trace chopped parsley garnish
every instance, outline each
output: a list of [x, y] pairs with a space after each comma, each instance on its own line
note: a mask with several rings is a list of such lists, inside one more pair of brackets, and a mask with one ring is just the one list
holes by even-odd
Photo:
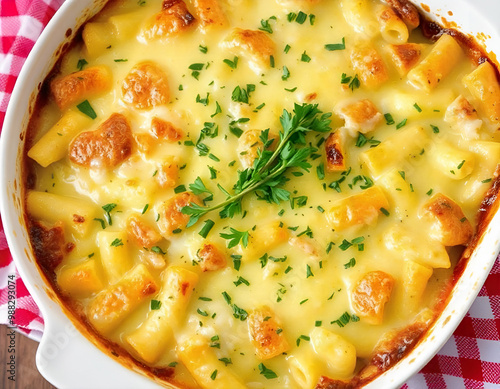
[[431, 127], [433, 131], [433, 133], [437, 133], [436, 134], [440, 132], [439, 128], [437, 126], [433, 125], [431, 125]]
[[288, 68], [286, 67], [288, 66], [283, 66], [282, 80], [284, 81], [288, 80], [288, 79], [290, 76], [290, 72]]
[[88, 100], [84, 100], [83, 102], [77, 105], [78, 110], [92, 119], [96, 119], [97, 118], [97, 114], [96, 113], [90, 104]]
[[84, 59], [79, 59], [77, 64], [77, 68], [79, 71], [83, 70], [83, 68], [89, 63]]
[[347, 312], [343, 312], [345, 313], [338, 319], [331, 322], [331, 324], [336, 324], [341, 328], [348, 324], [350, 322], [356, 322], [360, 320], [358, 316], [354, 315], [355, 314], [351, 315]]
[[241, 266], [241, 262], [242, 256], [240, 255], [233, 254], [232, 253], [231, 258], [233, 261], [233, 266], [236, 271], [239, 271]]
[[385, 115], [384, 113], [384, 117], [386, 121], [387, 126], [388, 125], [392, 125], [396, 123], [395, 122], [391, 114], [390, 113], [386, 113]]
[[326, 44], [325, 47], [326, 50], [330, 51], [345, 50], [346, 46], [345, 45], [345, 37], [342, 38], [342, 43], [332, 44]]
[[205, 54], [208, 52], [208, 48], [207, 46], [199, 45], [199, 51]]
[[399, 129], [403, 127], [407, 124], [407, 120], [406, 118], [400, 122], [396, 125], [396, 129]]
[[185, 185], [180, 185], [174, 188], [174, 193], [177, 194], [182, 193], [187, 191]]
[[200, 231], [199, 230], [199, 235], [203, 237], [204, 238], [206, 238], [211, 230], [215, 224], [215, 222], [210, 219], [209, 219], [207, 220], [206, 220], [204, 225]]
[[116, 238], [115, 238], [110, 245], [112, 247], [117, 247], [122, 246], [124, 245], [122, 239]]
[[266, 367], [263, 363], [260, 363], [258, 366], [261, 375], [262, 375], [267, 379], [274, 379], [278, 377], [276, 373], [270, 369]]
[[107, 222], [111, 227], [112, 224], [112, 219], [110, 214], [113, 209], [117, 207], [117, 204], [115, 203], [110, 203], [103, 206], [102, 207], [105, 213], [104, 212], [104, 216]]
[[224, 239], [229, 240], [228, 245], [227, 247], [230, 248], [234, 247], [241, 243], [243, 247], [247, 247], [248, 245], [249, 233], [248, 231], [239, 231], [231, 227], [230, 228], [230, 233], [220, 233], [220, 236]]
[[301, 345], [300, 344], [301, 340], [310, 341], [310, 337], [305, 335], [301, 335], [297, 338], [296, 343], [297, 347]]
[[224, 59], [223, 62], [227, 64], [230, 68], [235, 69], [237, 68], [239, 58], [236, 55], [232, 61], [228, 59]]
[[418, 104], [416, 103], [413, 105], [414, 107], [419, 113], [423, 111], [422, 110]]
[[295, 20], [297, 23], [302, 24], [307, 20], [307, 14], [301, 11], [300, 11], [297, 16]]
[[150, 309], [153, 310], [159, 310], [162, 304], [161, 301], [152, 299], [150, 303]]
[[314, 277], [314, 275], [310, 266], [310, 265], [307, 264], [306, 267], [306, 278], [313, 277]]
[[306, 51], [304, 51], [301, 56], [301, 61], [304, 62], [309, 63], [311, 61], [311, 57], [307, 55]]
[[288, 180], [284, 173], [293, 167], [307, 171], [312, 167], [309, 161], [310, 156], [315, 153], [316, 148], [304, 146], [300, 139], [308, 132], [313, 131], [324, 133], [330, 131], [330, 113], [324, 114], [318, 110], [317, 105], [307, 104], [301, 105], [295, 104], [293, 115], [284, 109], [280, 119], [282, 127], [280, 135], [280, 140], [274, 151], [267, 149], [275, 140], [269, 138], [269, 130], [265, 130], [260, 134], [260, 139], [265, 147], [251, 167], [238, 172], [238, 179], [233, 188], [233, 194], [223, 190], [227, 197], [226, 201], [210, 207], [206, 207], [194, 204], [182, 208], [182, 212], [190, 216], [189, 226], [195, 224], [202, 216], [211, 211], [222, 208], [219, 214], [222, 218], [232, 217], [236, 214], [242, 214], [241, 199], [247, 194], [255, 191], [259, 198], [271, 203], [278, 203], [290, 200], [290, 193], [282, 187]]
[[206, 98], [201, 98], [200, 94], [197, 95], [196, 99], [196, 103], [199, 103], [205, 105], [203, 106], [207, 106], [209, 103], [209, 93], [207, 93]]
[[267, 32], [271, 34], [273, 33], [272, 26], [271, 28], [270, 21], [273, 20], [277, 20], [276, 16], [271, 16], [270, 18], [266, 20], [262, 19], [261, 21], [261, 25], [259, 28], [259, 30]]
[[352, 258], [348, 261], [348, 262], [344, 264], [344, 268], [347, 269], [354, 267], [356, 265], [356, 261], [354, 257]]

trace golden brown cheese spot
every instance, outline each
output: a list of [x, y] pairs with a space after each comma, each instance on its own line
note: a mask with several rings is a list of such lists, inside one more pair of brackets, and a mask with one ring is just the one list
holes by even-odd
[[144, 62], [134, 66], [122, 83], [122, 88], [123, 100], [137, 109], [150, 109], [158, 105], [167, 104], [170, 100], [170, 90], [167, 76], [163, 70], [153, 62]]
[[325, 143], [326, 167], [328, 172], [342, 171], [346, 170], [346, 163], [345, 158], [346, 156], [341, 137], [340, 131], [337, 130], [336, 132], [332, 132], [328, 137]]
[[420, 24], [420, 16], [417, 8], [411, 3], [407, 0], [385, 0], [385, 2], [389, 4], [397, 13], [406, 24], [410, 30], [417, 28]]
[[389, 50], [392, 59], [398, 71], [401, 75], [405, 75], [419, 62], [422, 52], [422, 48], [420, 44], [412, 43], [404, 43], [406, 44], [394, 45], [389, 45]]
[[268, 307], [263, 307], [250, 313], [248, 317], [248, 328], [253, 345], [255, 346], [257, 357], [262, 360], [266, 360], [272, 358], [285, 352], [290, 348], [284, 334], [283, 330], [273, 311]]
[[417, 322], [405, 328], [404, 329], [387, 334], [377, 345], [374, 352], [374, 355], [371, 361], [371, 365], [374, 365], [382, 371], [386, 370], [404, 357], [416, 344], [425, 332], [428, 327], [423, 323]]
[[155, 176], [156, 181], [160, 187], [165, 189], [172, 188], [176, 186], [179, 178], [179, 168], [177, 163], [174, 157], [170, 156], [165, 158], [164, 162], [160, 165]]
[[146, 37], [150, 39], [169, 37], [187, 29], [195, 22], [195, 18], [188, 10], [184, 1], [180, 0], [165, 0], [162, 6], [162, 10], [151, 18], [144, 32]]
[[193, 0], [193, 6], [195, 7], [198, 18], [201, 22], [201, 24], [204, 28], [217, 27], [224, 27], [228, 24], [225, 16], [221, 8], [218, 0]]
[[51, 228], [48, 227], [38, 222], [33, 222], [30, 226], [30, 236], [34, 252], [38, 262], [48, 274], [52, 275], [54, 271], [64, 258], [65, 254], [65, 243], [64, 230], [61, 223], [58, 224]]
[[470, 222], [465, 216], [460, 206], [443, 194], [439, 193], [431, 198], [424, 206], [423, 210], [425, 215], [430, 218], [433, 222], [431, 229], [431, 233], [434, 238], [446, 246], [466, 245], [472, 237], [473, 233], [473, 228]]
[[83, 223], [85, 222], [85, 218], [84, 217], [80, 215], [74, 214], [73, 217], [73, 222], [76, 223]]
[[116, 166], [125, 160], [131, 155], [133, 139], [131, 129], [127, 119], [123, 114], [114, 113], [94, 131], [83, 132], [76, 137], [69, 146], [69, 157], [72, 162], [87, 167], [104, 167], [111, 168]]
[[199, 198], [193, 194], [188, 192], [184, 192], [176, 195], [163, 203], [160, 207], [159, 212], [160, 217], [157, 223], [161, 233], [165, 237], [171, 237], [174, 233], [179, 232], [186, 227], [189, 220], [189, 216], [181, 212], [183, 207], [188, 206], [192, 203], [201, 204]]
[[327, 219], [333, 228], [340, 230], [355, 226], [374, 223], [377, 219], [380, 213], [382, 208], [387, 209], [389, 204], [387, 199], [382, 189], [377, 186], [373, 186], [357, 194], [341, 199], [334, 203], [330, 211], [326, 213]]
[[110, 89], [112, 85], [112, 76], [108, 67], [100, 65], [91, 67], [62, 77], [55, 78], [50, 84], [50, 88], [54, 99], [59, 108], [63, 110], [74, 104], [78, 103], [86, 99], [97, 95]]
[[153, 136], [148, 133], [134, 133], [133, 136], [139, 150], [147, 155], [150, 155], [158, 144], [158, 140]]
[[387, 81], [389, 77], [386, 66], [381, 56], [376, 49], [370, 46], [362, 46], [354, 49], [351, 53], [351, 61], [355, 71], [357, 72], [360, 78], [361, 84], [369, 88], [374, 88], [379, 86]]
[[370, 324], [378, 325], [382, 323], [384, 310], [385, 305], [390, 298], [394, 284], [394, 280], [392, 276], [382, 271], [374, 271], [366, 274], [358, 281], [350, 296], [353, 308], [356, 314]]
[[157, 117], [154, 117], [151, 122], [151, 132], [157, 139], [161, 140], [165, 140], [169, 142], [175, 142], [183, 138], [184, 134], [182, 130], [176, 127], [170, 122], [161, 119]]
[[315, 385], [315, 389], [352, 389], [356, 387], [356, 384], [353, 380], [349, 381], [335, 380], [325, 376], [321, 376], [316, 386]]
[[127, 223], [127, 232], [130, 237], [141, 247], [150, 248], [162, 240], [161, 235], [154, 229], [141, 220], [141, 218], [137, 215], [133, 215], [128, 218]]
[[210, 271], [214, 271], [225, 268], [227, 264], [227, 260], [225, 255], [216, 245], [209, 243], [205, 243], [202, 247], [198, 252], [198, 257], [202, 260], [198, 263], [203, 272]]
[[479, 119], [479, 116], [476, 110], [473, 106], [464, 96], [460, 95], [449, 105], [446, 111], [444, 119], [453, 129], [461, 134], [465, 139], [476, 139], [479, 137], [478, 132], [482, 125], [482, 120]]
[[225, 45], [256, 64], [260, 67], [270, 68], [270, 58], [275, 52], [275, 44], [271, 38], [263, 31], [235, 28], [226, 40]]
[[350, 102], [337, 106], [335, 110], [338, 115], [345, 120], [345, 126], [350, 132], [352, 136], [355, 136], [357, 132], [366, 133], [374, 130], [378, 123], [382, 120], [383, 116], [372, 101], [367, 99], [354, 102]]
[[149, 272], [144, 265], [138, 265], [132, 271], [127, 274], [115, 284], [98, 294], [90, 303], [88, 307], [88, 317], [92, 325], [100, 331], [106, 333], [112, 330], [121, 322], [146, 298], [156, 293], [159, 288]]

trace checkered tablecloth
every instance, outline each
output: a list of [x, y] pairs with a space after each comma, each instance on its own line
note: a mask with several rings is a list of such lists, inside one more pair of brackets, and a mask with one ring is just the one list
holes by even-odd
[[[468, 313], [451, 338], [433, 359], [417, 374], [407, 381], [403, 388], [408, 389], [428, 388], [433, 389], [474, 389], [500, 389], [500, 262], [498, 258], [489, 277]], [[8, 103], [20, 69], [39, 35], [64, 0], [0, 0], [0, 128], [2, 127]], [[17, 275], [17, 308], [15, 319], [18, 329], [35, 340], [39, 340], [43, 332], [44, 323], [38, 308], [29, 294], [22, 280]], [[7, 323], [7, 277], [17, 273], [5, 239], [2, 225], [0, 219], [0, 323]]]

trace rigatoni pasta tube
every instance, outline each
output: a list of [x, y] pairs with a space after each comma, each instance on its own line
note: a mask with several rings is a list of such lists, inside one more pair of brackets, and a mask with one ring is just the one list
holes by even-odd
[[101, 259], [102, 265], [110, 283], [115, 283], [129, 270], [132, 264], [129, 254], [127, 239], [127, 234], [123, 231], [111, 232], [113, 231], [99, 231], [97, 234], [97, 238]]
[[132, 346], [137, 354], [144, 360], [149, 363], [155, 363], [160, 356], [170, 338], [178, 320], [183, 316], [182, 314], [185, 310], [189, 302], [192, 292], [198, 281], [198, 275], [188, 270], [178, 267], [172, 266], [165, 271], [162, 291], [158, 298], [161, 304], [159, 309], [150, 311], [149, 315], [143, 324], [136, 330], [126, 337], [127, 342]]
[[65, 157], [68, 153], [68, 147], [72, 139], [80, 132], [86, 129], [91, 122], [89, 117], [75, 110], [68, 110], [54, 126], [50, 128], [48, 132], [43, 135], [28, 152], [28, 156], [34, 160], [44, 168], [55, 162]]
[[337, 378], [347, 378], [351, 376], [354, 371], [356, 364], [356, 349], [353, 344], [352, 344], [341, 336], [323, 328], [317, 327], [313, 329], [310, 335], [311, 342], [315, 351], [321, 359], [327, 362], [332, 377]]
[[393, 44], [402, 44], [407, 42], [409, 37], [409, 33], [408, 28], [404, 22], [396, 13], [391, 7], [386, 6], [382, 6], [378, 11], [377, 15], [380, 26], [380, 30], [383, 38], [386, 42]]
[[120, 281], [98, 294], [90, 303], [88, 307], [87, 316], [90, 323], [101, 333], [106, 334], [114, 329], [134, 310], [147, 298], [157, 292], [158, 288], [157, 283], [144, 264], [139, 264], [126, 274]]
[[414, 86], [425, 91], [429, 92], [438, 86], [441, 81], [450, 73], [457, 63], [462, 55], [462, 50], [460, 46], [452, 36], [444, 34], [437, 41], [429, 54], [415, 67], [409, 72], [407, 77]]
[[481, 110], [482, 110], [489, 120], [495, 127], [499, 127], [500, 123], [500, 87], [495, 70], [489, 62], [485, 62], [477, 68], [463, 79], [463, 83], [469, 90], [475, 99], [479, 102]]
[[96, 218], [97, 209], [92, 203], [83, 201], [75, 198], [56, 194], [32, 190], [28, 192], [26, 203], [30, 215], [36, 219], [50, 223], [54, 223], [62, 221], [65, 227], [69, 227], [73, 231], [80, 236], [84, 236], [88, 233], [91, 224], [96, 222], [92, 219]]
[[208, 341], [200, 335], [193, 335], [181, 341], [176, 349], [179, 357], [182, 362], [193, 376], [198, 384], [205, 389], [210, 389], [214, 388], [223, 389], [245, 389], [246, 387], [229, 369], [225, 364], [218, 359], [214, 352], [210, 347]]

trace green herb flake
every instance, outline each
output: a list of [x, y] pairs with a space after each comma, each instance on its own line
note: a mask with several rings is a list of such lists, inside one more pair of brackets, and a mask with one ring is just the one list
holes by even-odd
[[282, 80], [284, 81], [288, 80], [288, 79], [290, 76], [290, 72], [288, 68], [286, 67], [288, 66], [283, 66]]
[[406, 125], [407, 123], [407, 119], [404, 119], [396, 125], [396, 129], [400, 129]]
[[174, 193], [177, 194], [182, 193], [187, 191], [186, 187], [184, 186], [186, 185], [180, 185], [174, 188]]
[[301, 11], [300, 11], [297, 16], [295, 20], [297, 23], [302, 24], [307, 20], [307, 14]]
[[270, 369], [266, 367], [263, 363], [260, 363], [258, 366], [261, 375], [262, 375], [267, 379], [274, 379], [278, 377], [276, 373]]
[[390, 217], [390, 214], [388, 210], [382, 207], [381, 206], [380, 210], [384, 215], [388, 217], [389, 215]]
[[314, 275], [310, 266], [310, 265], [307, 264], [306, 267], [306, 278], [313, 277], [314, 277]]
[[96, 119], [97, 118], [97, 114], [96, 113], [90, 104], [88, 100], [86, 100], [81, 103], [77, 105], [78, 110], [92, 119]]
[[396, 123], [395, 122], [391, 114], [390, 113], [386, 113], [385, 115], [384, 113], [384, 117], [386, 121], [387, 126], [388, 125], [392, 125]]
[[222, 362], [226, 365], [224, 366], [229, 366], [227, 365], [232, 364], [232, 362], [231, 358], [229, 358], [223, 357], [225, 358], [221, 358], [218, 360]]
[[301, 346], [300, 345], [301, 340], [310, 341], [310, 337], [305, 335], [301, 335], [297, 338], [296, 343], [297, 347]]
[[342, 43], [332, 44], [326, 44], [325, 47], [326, 50], [331, 51], [345, 50], [346, 46], [345, 45], [345, 37], [342, 38]]
[[89, 63], [84, 59], [79, 59], [77, 63], [77, 68], [79, 71], [83, 70], [83, 68]]
[[215, 222], [210, 219], [206, 220], [205, 219], [205, 223], [201, 230], [199, 231], [199, 235], [203, 237], [203, 238], [207, 238], [208, 234], [215, 224]]
[[354, 257], [352, 258], [348, 261], [348, 262], [344, 264], [344, 268], [347, 269], [354, 267], [356, 265], [356, 261]]
[[227, 64], [231, 69], [236, 69], [237, 67], [239, 58], [236, 56], [235, 56], [232, 61], [228, 59], [224, 59], [223, 62]]
[[412, 106], [417, 110], [417, 112], [421, 113], [422, 111], [421, 107], [416, 103]]
[[260, 23], [261, 23], [261, 25], [258, 29], [262, 31], [267, 32], [272, 35], [273, 31], [269, 21], [273, 20], [277, 20], [278, 19], [274, 16], [273, 16], [266, 20], [262, 19]]
[[117, 247], [122, 246], [124, 245], [122, 241], [122, 239], [117, 238], [113, 240], [110, 245], [112, 247]]
[[239, 231], [231, 227], [230, 228], [230, 233], [220, 233], [220, 236], [224, 239], [228, 240], [228, 246], [226, 247], [230, 248], [234, 247], [241, 243], [245, 249], [248, 245], [249, 233], [248, 231]]
[[218, 371], [217, 369], [213, 371], [210, 377], [212, 380], [215, 380], [217, 376]]
[[162, 302], [158, 300], [154, 300], [153, 298], [150, 303], [150, 309], [153, 310], [159, 310], [162, 304]]
[[311, 57], [307, 55], [306, 51], [304, 51], [301, 56], [301, 61], [304, 62], [309, 63], [311, 61]]
[[437, 134], [438, 133], [440, 132], [439, 128], [437, 126], [433, 125], [431, 125], [431, 126], [433, 133]]

